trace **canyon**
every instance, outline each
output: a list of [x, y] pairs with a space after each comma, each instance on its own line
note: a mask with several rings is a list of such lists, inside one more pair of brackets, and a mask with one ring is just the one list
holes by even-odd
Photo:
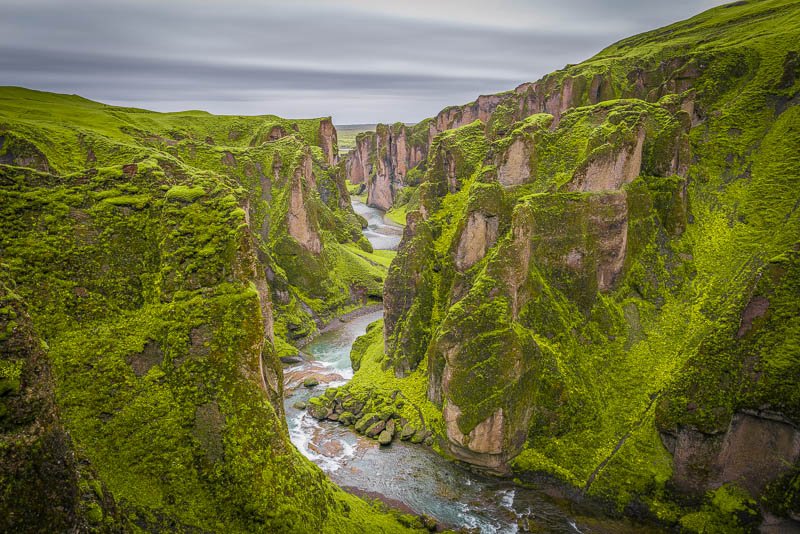
[[[202, 112], [158, 113], [14, 87], [0, 87], [0, 483], [0, 531], [397, 532], [476, 528], [480, 531], [582, 531], [791, 532], [800, 528], [800, 155], [800, 5], [790, 0], [748, 0], [711, 9], [691, 19], [616, 42], [588, 60], [412, 124], [380, 124], [357, 135], [352, 150], [341, 154], [332, 118], [292, 120], [274, 116], [219, 116]], [[419, 489], [404, 483], [421, 470]]]

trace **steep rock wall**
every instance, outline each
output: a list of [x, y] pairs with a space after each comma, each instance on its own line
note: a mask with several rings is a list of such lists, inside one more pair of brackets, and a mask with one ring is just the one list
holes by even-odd
[[[309, 295], [321, 303], [312, 313], [333, 313], [363, 290], [379, 294], [380, 272], [347, 249], [362, 242], [360, 223], [350, 208], [341, 209], [347, 192], [338, 176], [328, 170], [324, 146], [317, 145], [320, 120], [290, 122], [270, 117], [219, 117], [153, 113], [101, 105], [77, 97], [6, 88], [0, 90], [3, 137], [23, 137], [48, 159], [47, 171], [19, 166], [19, 158], [0, 166], [0, 247], [3, 251], [3, 302], [7, 287], [13, 287], [14, 301], [24, 302], [32, 322], [23, 329], [19, 305], [0, 306], [3, 344], [0, 385], [9, 377], [22, 381], [0, 393], [1, 406], [26, 413], [19, 429], [3, 428], [4, 455], [0, 464], [2, 494], [15, 493], [8, 503], [30, 513], [3, 514], [12, 531], [30, 531], [47, 520], [47, 528], [170, 531], [354, 531], [376, 526], [385, 531], [405, 531], [397, 521], [338, 489], [291, 445], [283, 416], [281, 355], [291, 331], [314, 321], [300, 306]], [[37, 515], [35, 502], [61, 505]], [[38, 492], [28, 507], [17, 500]], [[87, 110], [77, 127], [71, 120], [81, 110]], [[307, 277], [318, 285], [297, 290]], [[35, 104], [37, 120], [26, 120]], [[20, 448], [18, 429], [28, 436]], [[120, 137], [106, 135], [112, 124]]]
[[[798, 80], [795, 43], [797, 6], [783, 0], [737, 4], [709, 11], [689, 21], [616, 43], [594, 58], [503, 94], [486, 120], [433, 135], [421, 183], [413, 193], [419, 212], [408, 216], [428, 227], [433, 242], [418, 250], [428, 258], [403, 258], [404, 265], [424, 265], [426, 275], [413, 291], [429, 296], [386, 309], [392, 320], [384, 324], [385, 365], [398, 365], [398, 376], [427, 377], [427, 398], [441, 410], [440, 445], [456, 458], [495, 471], [512, 471], [523, 478], [547, 475], [579, 489], [581, 494], [611, 500], [620, 509], [649, 509], [664, 521], [690, 531], [751, 529], [763, 514], [797, 517], [796, 401], [798, 360], [796, 324], [796, 238], [798, 231], [796, 184], [800, 169], [791, 147], [798, 142]], [[743, 460], [754, 445], [775, 450], [750, 466]], [[426, 340], [425, 344], [399, 345], [394, 341], [401, 330], [405, 338]], [[386, 287], [403, 287], [401, 272], [391, 271]], [[431, 131], [459, 115], [450, 107]], [[683, 503], [666, 513], [664, 503]]]

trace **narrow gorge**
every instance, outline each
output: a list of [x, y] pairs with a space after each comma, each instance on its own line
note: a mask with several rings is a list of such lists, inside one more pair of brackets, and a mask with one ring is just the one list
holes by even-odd
[[214, 115], [200, 111], [161, 113], [16, 87], [0, 87], [0, 532], [578, 532], [800, 533], [800, 4], [792, 0], [745, 0], [708, 10], [688, 20], [621, 40], [586, 60], [499, 94], [484, 95], [419, 122], [346, 128], [353, 146], [342, 151], [332, 117], [293, 120], [271, 115]]

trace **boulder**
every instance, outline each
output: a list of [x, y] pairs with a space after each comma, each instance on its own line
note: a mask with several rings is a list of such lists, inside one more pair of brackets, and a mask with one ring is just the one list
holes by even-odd
[[366, 429], [364, 433], [367, 437], [374, 438], [384, 431], [386, 423], [380, 420], [373, 424]]
[[308, 413], [316, 419], [321, 420], [325, 419], [331, 412], [329, 405], [322, 399], [318, 397], [312, 397], [308, 402], [307, 407]]
[[298, 401], [293, 404], [293, 406], [294, 408], [300, 410], [305, 410], [307, 406], [307, 403], [304, 401]]
[[391, 443], [393, 438], [393, 434], [387, 430], [383, 430], [378, 437], [378, 441], [381, 446], [385, 446]]
[[382, 422], [381, 418], [377, 414], [373, 413], [365, 414], [361, 419], [359, 419], [355, 426], [355, 430], [360, 433], [365, 433], [366, 430], [376, 423], [380, 421]]
[[426, 431], [422, 429], [418, 430], [411, 436], [410, 441], [413, 443], [418, 444], [423, 442], [426, 437]]
[[404, 441], [409, 440], [416, 432], [414, 426], [409, 423], [402, 427], [400, 431], [400, 439]]
[[348, 411], [346, 411], [338, 415], [338, 421], [342, 424], [347, 425], [351, 425], [355, 421], [355, 417], [353, 413]]
[[307, 388], [312, 388], [320, 384], [318, 378], [312, 376], [310, 377], [306, 377], [303, 382], [303, 386]]

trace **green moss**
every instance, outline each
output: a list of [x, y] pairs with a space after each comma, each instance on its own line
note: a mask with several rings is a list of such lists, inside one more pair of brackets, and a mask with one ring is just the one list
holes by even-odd
[[[380, 294], [386, 256], [375, 255], [375, 264], [351, 251], [361, 236], [356, 214], [338, 207], [347, 194], [339, 180], [320, 164], [321, 150], [305, 144], [318, 136], [319, 120], [298, 124], [299, 134], [262, 142], [260, 133], [286, 121], [267, 117], [215, 117], [204, 113], [164, 114], [110, 107], [73, 97], [6, 88], [0, 89], [3, 129], [30, 141], [47, 159], [49, 172], [0, 164], [0, 247], [4, 252], [3, 273], [15, 280], [17, 293], [28, 303], [36, 330], [43, 336], [56, 379], [56, 401], [71, 437], [97, 472], [102, 485], [86, 484], [86, 495], [119, 502], [124, 516], [147, 530], [296, 531], [312, 528], [325, 532], [363, 531], [373, 525], [387, 533], [406, 530], [396, 519], [339, 490], [291, 445], [283, 421], [279, 356], [293, 350], [287, 341], [293, 320], [308, 330], [316, 327], [301, 298], [321, 314], [351, 307]], [[270, 229], [285, 224], [289, 181], [307, 155], [318, 186], [308, 190], [310, 217], [326, 252], [306, 265], [291, 258], [297, 249], [270, 240]], [[270, 296], [276, 309], [277, 352], [263, 335]], [[99, 525], [111, 524], [106, 507], [87, 506], [83, 515]], [[315, 276], [313, 296], [299, 291], [309, 273]], [[87, 148], [94, 153], [93, 169], [87, 170]]]
[[[788, 44], [798, 36], [797, 6], [784, 0], [732, 4], [706, 12], [686, 22], [621, 41], [592, 58], [504, 96], [486, 125], [473, 124], [438, 135], [431, 145], [423, 179], [414, 191], [426, 220], [407, 216], [412, 231], [390, 269], [386, 287], [387, 321], [386, 354], [375, 352], [376, 361], [413, 376], [415, 362], [425, 362], [430, 398], [459, 406], [458, 429], [466, 433], [502, 407], [508, 429], [504, 446], [519, 473], [544, 472], [615, 504], [619, 511], [643, 503], [664, 521], [685, 523], [685, 528], [749, 528], [738, 512], [709, 497], [707, 509], [681, 510], [670, 491], [673, 462], [658, 433], [688, 427], [711, 433], [725, 432], [735, 412], [767, 406], [797, 420], [796, 237], [800, 232], [796, 194], [800, 165], [797, 154], [796, 60]], [[463, 274], [456, 271], [453, 260], [469, 215], [477, 211], [500, 216], [498, 240], [481, 260]], [[641, 168], [614, 192], [573, 193], [587, 169], [631, 155], [643, 134]], [[502, 189], [494, 183], [501, 155], [519, 138], [530, 148], [528, 183]], [[784, 508], [796, 495], [784, 479], [769, 501]], [[398, 196], [400, 212], [411, 199]], [[446, 367], [449, 386], [440, 389]]]
[[203, 188], [199, 186], [186, 186], [178, 185], [170, 188], [167, 192], [165, 198], [168, 200], [191, 203], [206, 194]]
[[393, 402], [390, 409], [387, 404], [383, 409], [395, 411], [417, 428], [427, 429], [441, 435], [443, 431], [441, 411], [427, 399], [427, 382], [426, 363], [424, 359], [415, 370], [404, 378], [397, 378], [392, 369], [385, 365], [387, 360], [383, 350], [383, 322], [379, 321], [370, 325], [366, 334], [358, 338], [352, 347], [351, 358], [355, 372], [354, 378], [343, 388], [343, 394], [350, 394], [369, 402], [363, 411], [367, 413], [371, 410], [378, 412], [375, 403], [388, 402], [387, 399], [401, 399], [405, 402]]

